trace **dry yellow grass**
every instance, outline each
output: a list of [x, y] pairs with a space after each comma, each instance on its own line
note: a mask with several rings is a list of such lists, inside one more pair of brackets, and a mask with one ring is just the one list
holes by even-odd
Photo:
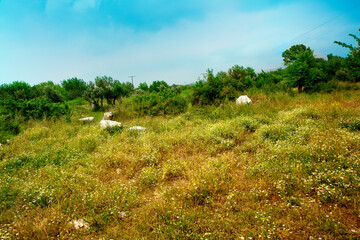
[[[186, 113], [173, 117], [154, 117], [132, 118], [127, 114], [125, 119], [121, 119], [121, 112], [117, 120], [128, 126], [140, 125], [148, 128], [145, 132], [134, 132], [125, 128], [113, 133], [99, 129], [98, 124], [81, 124], [76, 121], [79, 115], [74, 114], [71, 124], [61, 120], [54, 122], [47, 121], [31, 122], [28, 128], [0, 150], [0, 238], [19, 239], [267, 239], [356, 239], [360, 237], [360, 136], [359, 131], [351, 128], [360, 118], [360, 93], [355, 91], [333, 95], [298, 95], [294, 97], [277, 94], [270, 96], [258, 94], [253, 97], [255, 102], [252, 106], [237, 107], [229, 103], [219, 107], [200, 110], [192, 108]], [[78, 229], [74, 227], [73, 221], [82, 219], [90, 226]]]

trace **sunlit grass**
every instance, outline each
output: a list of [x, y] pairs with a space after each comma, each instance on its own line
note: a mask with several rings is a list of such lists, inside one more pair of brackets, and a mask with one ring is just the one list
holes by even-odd
[[[237, 107], [232, 103], [226, 103], [218, 107], [197, 108], [193, 106], [183, 115], [163, 117], [135, 117], [121, 105], [115, 108], [119, 113], [115, 119], [126, 126], [113, 132], [99, 129], [98, 123], [103, 116], [103, 112], [91, 112], [89, 105], [72, 104], [75, 111], [69, 124], [64, 118], [57, 121], [31, 121], [25, 130], [0, 149], [0, 238], [19, 239], [45, 239], [49, 238], [72, 239], [261, 239], [273, 238], [278, 239], [356, 239], [360, 237], [359, 223], [360, 219], [359, 197], [360, 191], [360, 136], [358, 126], [360, 114], [360, 94], [356, 91], [324, 95], [290, 95], [253, 93], [253, 105]], [[77, 119], [89, 116], [95, 117], [94, 123], [81, 124]], [[143, 126], [148, 129], [143, 132], [129, 131], [129, 126]], [[73, 221], [84, 221], [84, 226], [76, 229]]]

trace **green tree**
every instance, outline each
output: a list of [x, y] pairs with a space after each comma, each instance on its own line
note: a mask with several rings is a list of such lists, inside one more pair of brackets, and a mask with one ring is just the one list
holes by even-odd
[[63, 102], [65, 101], [65, 97], [57, 90], [54, 88], [50, 86], [45, 86], [43, 90], [43, 94], [46, 99], [54, 103], [58, 103]]
[[271, 87], [274, 89], [276, 89], [276, 85], [284, 80], [284, 69], [280, 68], [279, 69], [266, 72], [263, 71], [257, 75], [257, 78], [254, 84], [257, 88], [261, 88], [265, 86]]
[[53, 92], [57, 92], [55, 93], [63, 96], [64, 100], [69, 99], [69, 96], [66, 90], [61, 86], [57, 84], [55, 84], [51, 81], [47, 81], [36, 85], [32, 88], [35, 95], [35, 96], [39, 97], [42, 96], [52, 101], [50, 95], [51, 94], [49, 89], [47, 88], [51, 88], [56, 91], [51, 91]]
[[68, 92], [70, 99], [75, 99], [81, 97], [85, 91], [87, 87], [86, 83], [84, 80], [73, 77], [75, 78], [70, 78], [61, 82], [62, 87]]
[[92, 105], [92, 109], [94, 110], [98, 110], [100, 107], [99, 102], [100, 98], [104, 96], [103, 89], [96, 86], [93, 82], [89, 82], [88, 86], [83, 95], [83, 98], [86, 100]]
[[327, 57], [327, 61], [324, 62], [323, 67], [324, 71], [327, 76], [325, 77], [328, 79], [335, 79], [340, 80], [342, 79], [337, 79], [337, 75], [345, 68], [346, 68], [346, 61], [344, 58], [337, 56], [332, 55], [334, 54], [328, 54]]
[[145, 82], [141, 83], [140, 83], [138, 88], [144, 91], [148, 91], [149, 89], [148, 84]]
[[96, 77], [95, 80], [95, 84], [96, 88], [94, 89], [97, 93], [97, 95], [100, 99], [101, 105], [102, 108], [103, 106], [103, 99], [106, 98], [108, 103], [112, 103], [112, 102], [115, 97], [113, 93], [114, 81], [112, 77], [107, 76], [103, 76], [101, 77]]
[[352, 44], [348, 44], [338, 41], [333, 42], [341, 46], [349, 49], [350, 51], [346, 59], [346, 64], [350, 74], [350, 77], [353, 81], [358, 82], [360, 81], [360, 38], [358, 37], [354, 34], [348, 34], [357, 42], [357, 46], [353, 46]]
[[155, 81], [151, 84], [149, 88], [150, 92], [160, 92], [162, 90], [169, 88], [168, 84], [164, 81], [163, 80], [161, 81]]
[[115, 100], [120, 98], [123, 97], [128, 96], [129, 92], [128, 88], [126, 86], [124, 83], [120, 83], [119, 81], [116, 81], [114, 85], [113, 92], [114, 100], [113, 104], [115, 104]]
[[313, 50], [303, 45], [295, 45], [290, 48], [283, 53], [284, 60], [284, 64], [287, 65], [286, 72], [286, 82], [292, 87], [297, 87], [300, 94], [304, 90], [311, 91], [315, 84], [319, 82], [323, 81], [324, 77], [323, 71], [319, 68], [318, 68], [316, 59], [313, 54]]
[[282, 55], [285, 67], [286, 66], [288, 66], [298, 59], [298, 56], [303, 53], [306, 52], [311, 52], [312, 50], [308, 47], [302, 44], [297, 44], [299, 45], [294, 45], [292, 46], [288, 49], [283, 52]]
[[10, 99], [14, 99], [16, 101], [24, 99], [24, 100], [28, 100], [32, 98], [33, 98], [34, 94], [32, 89], [30, 85], [24, 82], [18, 81], [16, 81], [10, 84], [4, 84], [0, 85], [0, 100]]
[[125, 88], [127, 93], [126, 96], [129, 96], [131, 92], [132, 93], [134, 90], [134, 85], [130, 82], [124, 82], [126, 83], [122, 83], [123, 87]]

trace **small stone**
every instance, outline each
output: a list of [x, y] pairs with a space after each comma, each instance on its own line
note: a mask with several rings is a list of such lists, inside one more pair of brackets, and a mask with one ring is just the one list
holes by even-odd
[[117, 167], [116, 172], [119, 176], [120, 175], [122, 171], [119, 167], [118, 169]]
[[124, 211], [120, 211], [122, 212], [119, 212], [119, 217], [122, 218], [126, 217], [127, 216], [125, 212]]
[[94, 117], [87, 117], [79, 119], [79, 121], [84, 122], [93, 122], [94, 121]]
[[146, 131], [145, 130], [147, 129], [145, 127], [139, 126], [132, 126], [134, 127], [130, 127], [129, 130]]
[[74, 228], [78, 230], [78, 229], [82, 228], [87, 229], [89, 228], [89, 225], [82, 219], [77, 219], [79, 220], [75, 220], [71, 222], [74, 226]]

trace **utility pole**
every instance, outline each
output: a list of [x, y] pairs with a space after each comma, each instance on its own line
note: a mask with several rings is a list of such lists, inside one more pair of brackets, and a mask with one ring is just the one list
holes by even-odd
[[133, 75], [128, 77], [131, 78], [132, 84], [134, 86], [133, 82], [133, 78], [137, 76]]

